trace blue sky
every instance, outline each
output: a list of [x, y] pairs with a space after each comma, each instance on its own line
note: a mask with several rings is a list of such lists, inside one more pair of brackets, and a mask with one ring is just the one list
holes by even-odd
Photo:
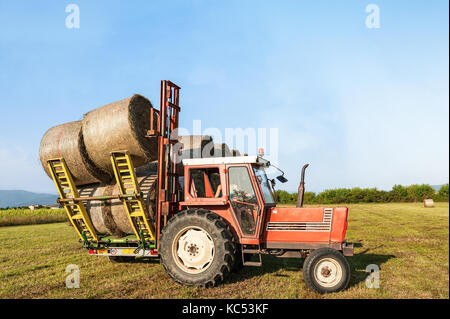
[[[296, 189], [302, 164], [311, 163], [307, 173], [307, 189], [315, 191], [338, 187], [376, 187], [389, 190], [394, 184], [430, 183], [435, 184], [447, 183], [449, 179], [449, 100], [448, 1], [118, 1], [0, 1], [0, 103], [2, 126], [0, 133], [0, 159], [2, 163], [0, 189], [18, 189], [55, 193], [54, 186], [41, 168], [37, 153], [41, 137], [49, 127], [66, 122], [81, 119], [82, 115], [93, 108], [140, 93], [148, 97], [157, 106], [159, 102], [159, 80], [169, 79], [181, 86], [182, 126], [192, 130], [193, 120], [202, 120], [202, 127], [231, 128], [279, 128], [278, 165], [285, 170], [290, 182], [282, 186], [291, 191]], [[66, 29], [66, 5], [76, 3], [80, 9], [80, 29]], [[380, 7], [380, 29], [366, 28], [366, 6], [372, 2]]]

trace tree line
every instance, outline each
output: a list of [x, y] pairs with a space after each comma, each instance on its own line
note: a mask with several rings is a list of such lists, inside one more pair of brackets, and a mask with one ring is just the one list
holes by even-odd
[[[304, 197], [304, 204], [310, 204], [354, 203], [375, 203], [398, 202], [420, 202], [426, 199], [432, 199], [435, 201], [449, 201], [449, 184], [443, 185], [437, 193], [434, 188], [427, 184], [418, 185], [418, 184], [408, 186], [396, 185], [389, 191], [379, 190], [376, 188], [361, 188], [357, 187], [349, 189], [350, 188], [329, 189], [319, 193], [309, 192], [305, 192]], [[297, 200], [298, 194], [289, 192], [282, 190], [276, 190], [277, 202], [283, 204], [295, 204]]]

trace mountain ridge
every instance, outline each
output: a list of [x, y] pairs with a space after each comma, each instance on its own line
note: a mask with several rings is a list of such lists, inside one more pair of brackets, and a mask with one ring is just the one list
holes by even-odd
[[0, 190], [0, 208], [11, 207], [16, 207], [34, 205], [50, 205], [55, 204], [58, 197], [58, 195], [54, 194], [42, 193], [38, 193], [21, 190]]

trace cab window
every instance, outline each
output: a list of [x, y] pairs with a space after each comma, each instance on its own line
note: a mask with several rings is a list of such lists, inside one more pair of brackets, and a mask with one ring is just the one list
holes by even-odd
[[258, 203], [247, 168], [248, 167], [230, 167], [228, 171], [229, 179], [230, 202], [243, 234], [246, 235], [253, 235], [256, 230], [256, 218], [258, 210]]
[[264, 197], [266, 205], [267, 204], [272, 204], [275, 202], [271, 188], [269, 184], [269, 181], [265, 172], [264, 168], [260, 167], [254, 167], [253, 170], [254, 168], [255, 175], [261, 187], [262, 193]]
[[190, 195], [194, 198], [213, 198], [222, 197], [222, 187], [220, 181], [220, 176], [218, 168], [202, 168], [198, 169], [190, 169], [190, 187], [189, 191]]

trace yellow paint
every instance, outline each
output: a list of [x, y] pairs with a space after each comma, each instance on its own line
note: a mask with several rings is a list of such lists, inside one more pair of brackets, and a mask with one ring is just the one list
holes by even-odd
[[[128, 151], [117, 151], [111, 153], [111, 161], [114, 173], [121, 195], [132, 194], [136, 194], [139, 196], [135, 198], [126, 197], [121, 199], [127, 214], [128, 218], [135, 234], [138, 239], [143, 241], [146, 239], [155, 240], [154, 234], [155, 232], [152, 224], [149, 224], [145, 213], [145, 208], [143, 200], [140, 196], [141, 192], [135, 173], [135, 170]], [[140, 230], [147, 231], [149, 235], [148, 238], [141, 238]], [[118, 163], [118, 161], [125, 161], [125, 163]], [[121, 175], [126, 172], [129, 175]], [[142, 226], [139, 228], [139, 221]]]
[[[63, 157], [55, 159], [51, 159], [47, 161], [48, 167], [58, 192], [61, 199], [67, 199], [80, 197], [78, 191], [75, 185], [71, 174]], [[80, 201], [78, 202], [64, 202], [62, 203], [69, 219], [76, 230], [82, 241], [83, 239], [82, 233], [84, 232], [88, 238], [89, 241], [98, 241], [98, 236], [86, 211], [84, 204]]]

